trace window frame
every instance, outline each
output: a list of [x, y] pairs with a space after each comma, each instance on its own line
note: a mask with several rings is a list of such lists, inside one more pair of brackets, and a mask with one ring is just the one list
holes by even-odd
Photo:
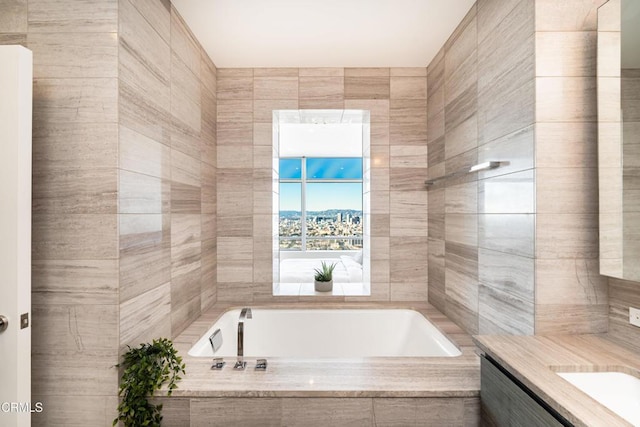
[[[327, 184], [336, 183], [358, 183], [362, 185], [361, 203], [362, 207], [362, 214], [361, 221], [364, 221], [364, 157], [335, 157], [336, 159], [340, 158], [359, 159], [362, 163], [362, 178], [358, 179], [345, 179], [335, 178], [331, 179], [307, 178], [307, 171], [306, 158], [316, 158], [314, 157], [301, 156], [303, 157], [278, 157], [278, 160], [287, 159], [301, 159], [301, 175], [300, 179], [292, 178], [279, 178], [279, 184], [286, 183], [301, 183], [301, 234], [300, 238], [301, 244], [301, 250], [296, 252], [313, 252], [307, 250], [307, 234], [306, 187], [308, 183], [314, 184], [315, 183]], [[364, 239], [364, 231], [360, 237], [348, 236], [309, 236], [309, 240], [329, 240]], [[298, 240], [297, 236], [282, 236], [278, 235], [279, 246], [281, 240]], [[284, 249], [279, 248], [280, 252]], [[280, 206], [277, 211], [280, 212]], [[332, 158], [330, 157], [321, 157], [324, 158]]]

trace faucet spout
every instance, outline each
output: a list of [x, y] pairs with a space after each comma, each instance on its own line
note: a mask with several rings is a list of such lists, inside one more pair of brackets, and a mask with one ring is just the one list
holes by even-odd
[[243, 359], [244, 353], [244, 320], [252, 318], [252, 313], [251, 308], [243, 308], [240, 313], [237, 332], [237, 361], [235, 365], [234, 364], [234, 369], [242, 370], [246, 367], [246, 363]]

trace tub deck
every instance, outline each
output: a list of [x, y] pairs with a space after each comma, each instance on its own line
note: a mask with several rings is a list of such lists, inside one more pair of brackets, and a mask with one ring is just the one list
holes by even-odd
[[413, 358], [315, 359], [268, 358], [268, 371], [254, 371], [255, 359], [247, 358], [247, 368], [243, 371], [233, 371], [234, 358], [225, 358], [226, 365], [222, 371], [211, 370], [212, 358], [192, 357], [187, 355], [190, 348], [211, 326], [223, 312], [231, 308], [241, 308], [234, 304], [217, 304], [206, 312], [173, 341], [186, 364], [186, 374], [173, 393], [173, 397], [198, 398], [296, 397], [387, 398], [478, 398], [480, 387], [479, 362], [471, 336], [463, 332], [460, 328], [429, 304], [370, 303], [336, 304], [270, 304], [250, 304], [250, 308], [411, 308], [422, 313], [456, 345], [461, 349], [463, 355], [456, 357]]

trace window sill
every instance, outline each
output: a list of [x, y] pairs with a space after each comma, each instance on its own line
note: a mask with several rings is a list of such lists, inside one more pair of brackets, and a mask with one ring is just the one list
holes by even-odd
[[334, 283], [332, 292], [317, 292], [314, 288], [314, 283], [274, 283], [273, 288], [273, 296], [317, 296], [321, 297], [332, 296], [340, 297], [349, 296], [370, 296], [370, 283]]

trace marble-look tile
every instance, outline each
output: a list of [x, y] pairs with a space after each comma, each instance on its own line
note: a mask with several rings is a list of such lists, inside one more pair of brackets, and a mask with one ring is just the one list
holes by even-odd
[[533, 335], [535, 331], [534, 318], [534, 303], [530, 300], [524, 300], [513, 294], [499, 290], [481, 283], [479, 290], [479, 334], [486, 334]]
[[553, 76], [560, 77], [585, 77], [594, 76], [596, 71], [596, 32], [592, 31], [582, 32], [536, 32], [536, 76], [547, 77]]
[[[534, 156], [534, 146], [539, 143], [540, 139], [534, 139], [534, 128], [535, 130], [535, 136], [540, 137], [538, 130], [542, 126], [547, 124], [536, 123], [535, 127], [531, 125], [487, 143], [478, 147], [477, 153], [478, 157], [477, 159], [478, 163], [483, 163], [489, 161], [500, 161], [502, 162], [499, 168], [478, 172], [479, 179], [492, 177], [532, 169], [534, 166], [535, 154]], [[555, 145], [549, 152], [549, 156], [562, 149]], [[540, 155], [540, 149], [535, 150], [536, 154]]]
[[[619, 30], [615, 31], [606, 31], [602, 30], [597, 32], [597, 46], [594, 48], [601, 59], [596, 61], [596, 66], [597, 70], [596, 75], [600, 77], [620, 77], [621, 73], [621, 56], [620, 52], [621, 40], [621, 33]], [[619, 10], [617, 20], [620, 21], [620, 13]]]
[[371, 146], [389, 146], [390, 138], [390, 126], [388, 122], [373, 122], [370, 126], [370, 142]]
[[478, 270], [480, 282], [494, 290], [509, 294], [520, 300], [533, 304], [534, 300], [534, 290], [536, 290], [536, 283], [534, 275], [534, 259], [517, 255], [509, 254], [480, 248], [478, 251]]
[[446, 310], [445, 265], [445, 244], [444, 240], [429, 238], [428, 243], [428, 302], [442, 312]]
[[118, 144], [119, 165], [120, 169], [147, 175], [158, 178], [169, 179], [171, 175], [171, 151], [168, 147], [124, 126], [119, 126], [119, 146]]
[[112, 214], [34, 214], [32, 218], [32, 260], [55, 259], [117, 259], [117, 229], [116, 216]]
[[[136, 346], [142, 342], [148, 342], [160, 336], [171, 336], [171, 325], [170, 321], [171, 303], [170, 283], [166, 283], [127, 301], [120, 305], [120, 316], [119, 320], [120, 340], [120, 346], [123, 347], [127, 345]], [[148, 307], [153, 307], [153, 310], [149, 310]]]
[[118, 31], [119, 0], [102, 0], [87, 2], [62, 2], [46, 0], [28, 0], [28, 24], [30, 32], [114, 32]]
[[218, 68], [217, 81], [217, 98], [221, 100], [249, 100], [253, 99], [253, 69], [240, 69]]
[[41, 172], [34, 171], [33, 175], [32, 196], [32, 212], [43, 214], [102, 214], [115, 213], [117, 209], [117, 173], [115, 169], [98, 168], [94, 169], [86, 169], [66, 170], [58, 169], [48, 172]]
[[181, 152], [171, 149], [171, 170], [173, 183], [181, 183], [196, 187], [200, 187], [200, 168], [201, 166], [200, 161], [193, 158]]
[[428, 198], [428, 193], [425, 191], [390, 191], [390, 212], [392, 215], [397, 214], [423, 214], [423, 217], [427, 212]]
[[118, 42], [114, 33], [63, 33], [59, 34], [43, 33], [28, 33], [27, 38], [28, 47], [33, 53], [33, 78], [101, 78], [118, 77]]
[[428, 165], [428, 150], [426, 145], [401, 145], [399, 144], [390, 146], [390, 164], [391, 168], [424, 168], [425, 172]]
[[154, 398], [150, 401], [154, 404], [162, 404], [163, 410], [162, 427], [182, 427], [186, 425], [190, 425], [190, 408], [191, 399], [187, 398], [177, 398], [172, 396], [168, 397]]
[[345, 99], [389, 99], [390, 93], [390, 84], [389, 69], [355, 69], [345, 68], [344, 87], [344, 93]]
[[283, 399], [275, 398], [252, 398], [242, 399], [242, 405], [240, 405], [238, 399], [230, 398], [217, 398], [213, 399], [191, 399], [190, 418], [191, 422], [190, 425], [194, 427], [210, 427], [224, 425], [265, 426], [265, 427], [272, 426], [276, 427], [282, 425], [282, 403]]
[[117, 305], [60, 305], [49, 304], [45, 305], [33, 305], [33, 311], [32, 350], [34, 354], [50, 354], [71, 355], [76, 354], [86, 356], [93, 354], [103, 356], [116, 354], [118, 341], [118, 316]]
[[253, 174], [251, 169], [226, 169], [218, 168], [216, 172], [216, 181], [217, 179], [218, 192], [230, 192], [247, 193], [253, 190]]
[[[488, 36], [494, 33], [499, 24], [504, 21], [507, 16], [513, 12], [514, 7], [520, 3], [520, 0], [480, 0], [477, 5], [478, 39], [481, 43]], [[533, 26], [534, 17], [534, 13], [532, 10], [531, 13], [527, 18]]]
[[244, 276], [250, 277], [249, 282], [242, 283], [238, 282], [222, 282], [218, 278], [218, 302], [232, 302], [245, 304], [253, 302], [253, 273], [242, 272]]
[[383, 99], [347, 99], [345, 102], [345, 109], [354, 109], [369, 110], [371, 123], [389, 123], [389, 100]]
[[253, 145], [253, 123], [247, 122], [219, 122], [217, 124], [217, 133], [216, 137], [218, 146], [223, 145]]
[[446, 51], [443, 46], [434, 57], [431, 63], [427, 66], [428, 88], [428, 98], [431, 98], [433, 93], [437, 92], [441, 88], [443, 87], [444, 81], [444, 58]]
[[118, 116], [118, 81], [114, 78], [103, 78], [79, 79], [38, 79], [34, 81], [33, 94], [33, 104], [34, 126], [42, 126], [62, 122], [85, 123], [116, 123]]
[[199, 43], [175, 8], [171, 7], [171, 48], [173, 53], [178, 56], [181, 60], [198, 79], [200, 76], [200, 71], [201, 63]]
[[[271, 142], [272, 130], [271, 126], [274, 110], [298, 110], [298, 105], [297, 94], [295, 99], [255, 99], [253, 105], [253, 115], [254, 129], [259, 124], [265, 123], [269, 125], [264, 128], [269, 130], [269, 146]], [[297, 82], [296, 87], [297, 89]]]
[[[52, 354], [40, 354], [32, 353], [32, 395], [60, 396], [67, 399], [78, 394], [77, 390], [81, 389], [84, 396], [99, 396], [104, 400], [106, 396], [112, 396], [118, 388], [118, 372], [113, 368], [118, 362], [117, 348], [115, 346], [111, 354], [106, 355], [93, 353], [77, 353], [66, 354], [59, 352]], [[111, 324], [114, 331], [117, 327], [117, 319]], [[35, 330], [37, 321], [34, 317], [33, 324]], [[117, 305], [113, 307], [114, 312], [118, 309]]]
[[217, 69], [215, 65], [204, 49], [202, 49], [200, 54], [201, 60], [200, 78], [204, 89], [209, 92], [212, 96], [216, 97], [217, 91]]
[[5, 33], [26, 33], [28, 29], [28, 4], [27, 0], [10, 0], [3, 2], [0, 6], [0, 32]]
[[253, 100], [297, 100], [298, 96], [298, 75], [293, 76], [275, 76], [261, 77], [255, 76], [253, 83]]
[[371, 235], [381, 237], [389, 237], [390, 233], [390, 216], [387, 212], [387, 214], [371, 214]]
[[448, 99], [453, 99], [459, 96], [463, 90], [476, 80], [476, 50], [478, 45], [477, 40], [477, 21], [475, 17], [475, 7], [472, 7], [467, 16], [458, 27], [447, 43], [444, 64], [446, 76], [445, 83], [445, 92]]
[[217, 116], [218, 126], [220, 126], [221, 122], [242, 123], [251, 123], [253, 119], [253, 100], [248, 100], [226, 99], [218, 97], [217, 112]]
[[[445, 158], [450, 158], [476, 148], [478, 141], [477, 134], [478, 130], [477, 115], [474, 113], [462, 122], [452, 127], [447, 127], [445, 131], [446, 132], [444, 140], [444, 154]], [[447, 111], [445, 114], [449, 114]]]
[[536, 259], [536, 304], [552, 304], [562, 301], [570, 300], [573, 304], [602, 304], [607, 301], [608, 291], [608, 283], [607, 278], [599, 274], [597, 259]]
[[374, 418], [376, 426], [394, 427], [443, 426], [452, 426], [473, 425], [471, 424], [465, 424], [464, 415], [464, 399], [460, 398], [373, 398], [373, 405]]
[[577, 0], [569, 0], [559, 3], [552, 0], [540, 0], [535, 3], [536, 31], [595, 31], [597, 28], [597, 8], [603, 4], [607, 0], [595, 0], [591, 1]]
[[442, 108], [434, 112], [431, 111], [431, 107], [429, 107], [428, 113], [429, 115], [427, 123], [427, 143], [431, 144], [435, 141], [442, 139], [444, 145], [445, 123], [444, 116], [445, 118], [444, 103]]
[[424, 279], [420, 282], [395, 282], [391, 281], [390, 286], [390, 301], [426, 301], [428, 298], [428, 287], [427, 280]]
[[172, 332], [174, 335], [178, 335], [198, 318], [202, 312], [200, 312], [201, 302], [200, 295], [197, 295], [186, 303], [177, 307], [172, 306], [171, 318], [172, 326]]
[[[253, 162], [254, 150], [253, 146], [236, 146], [222, 145], [217, 147], [217, 166], [221, 168], [230, 169], [245, 168], [249, 168], [253, 167]], [[271, 150], [269, 150], [269, 154], [271, 154]]]
[[427, 129], [426, 100], [390, 100], [390, 145], [426, 145]]
[[480, 214], [478, 217], [478, 246], [482, 248], [529, 257], [534, 257], [534, 252], [535, 233], [536, 227], [535, 222], [537, 217], [532, 214]]
[[200, 155], [201, 107], [200, 80], [173, 54], [172, 56], [171, 79], [171, 104], [172, 124], [173, 126], [171, 138], [171, 147], [195, 158], [199, 159]]
[[218, 255], [218, 261], [245, 260], [251, 261], [253, 258], [253, 239], [249, 237], [218, 237], [217, 241]]
[[536, 168], [536, 207], [538, 213], [549, 214], [593, 213], [598, 212], [598, 174], [596, 168]]
[[[27, 48], [27, 33], [0, 33], [0, 45], [20, 45]], [[2, 26], [0, 23], [0, 29]]]
[[201, 195], [202, 197], [201, 188], [198, 186], [190, 185], [177, 182], [172, 182], [170, 191], [171, 197], [171, 212], [175, 214], [197, 214], [201, 213], [202, 204]]
[[390, 68], [390, 77], [427, 77], [427, 67], [396, 67], [394, 68]]
[[536, 79], [536, 120], [543, 122], [574, 122], [595, 121], [597, 117], [596, 106], [596, 79], [592, 77], [541, 77]]
[[[218, 283], [251, 283], [253, 280], [253, 262], [249, 260], [228, 260], [224, 261], [218, 260], [217, 279]], [[220, 252], [218, 252], [218, 257], [220, 257]]]
[[159, 35], [168, 43], [170, 42], [171, 18], [171, 2], [167, 0], [154, 1], [156, 0], [135, 0], [133, 4], [139, 12], [150, 24]]
[[312, 67], [308, 68], [299, 68], [299, 77], [343, 77], [345, 73], [344, 72], [345, 68], [333, 67]]
[[609, 335], [615, 340], [633, 348], [635, 350], [640, 349], [640, 333], [638, 329], [629, 323], [629, 307], [640, 307], [640, 294], [637, 290], [638, 282], [626, 281], [613, 278], [609, 278], [609, 302], [610, 306], [609, 311]]
[[535, 213], [538, 205], [538, 212], [540, 212], [540, 205], [535, 204], [535, 195], [540, 195], [538, 185], [538, 193], [536, 193], [535, 181], [533, 169], [526, 171], [492, 177], [478, 181], [478, 202], [477, 207], [478, 213], [485, 214], [516, 214]]
[[115, 395], [87, 396], [82, 395], [76, 396], [65, 396], [35, 395], [31, 398], [33, 402], [42, 402], [44, 408], [48, 408], [40, 413], [33, 413], [31, 422], [34, 427], [58, 425], [62, 425], [72, 427], [82, 427], [88, 425], [111, 425], [112, 421], [118, 416], [117, 409], [118, 403], [118, 399]]
[[170, 248], [171, 242], [171, 223], [168, 215], [152, 214], [137, 215], [123, 214], [119, 216], [119, 294], [121, 303], [129, 300], [149, 290], [169, 282], [171, 277], [171, 252]]
[[[428, 143], [428, 168], [436, 168], [439, 166], [444, 168], [445, 156], [445, 137], [443, 136]], [[432, 176], [439, 176], [437, 173]]]
[[445, 193], [445, 212], [448, 214], [472, 214], [478, 212], [478, 192], [479, 188], [477, 182], [470, 182], [457, 185], [449, 186], [444, 189]]
[[282, 424], [290, 426], [305, 426], [321, 424], [325, 424], [333, 426], [371, 425], [373, 421], [373, 416], [372, 411], [373, 407], [371, 399], [351, 398], [323, 398], [319, 399], [307, 398], [292, 398], [290, 399], [281, 399], [282, 411]]
[[428, 234], [428, 218], [423, 214], [390, 214], [390, 235], [395, 237], [402, 236], [419, 236], [426, 237]]
[[478, 237], [479, 233], [478, 228], [478, 215], [474, 214], [447, 214], [445, 221], [445, 241], [474, 246], [478, 244]]
[[253, 144], [256, 146], [273, 146], [273, 126], [271, 122], [267, 123], [253, 123]]
[[44, 304], [76, 304], [80, 305], [99, 304], [118, 304], [118, 262], [114, 260], [41, 260], [32, 262], [32, 301], [33, 305]]
[[424, 191], [425, 187], [425, 168], [390, 168], [389, 185], [389, 190], [394, 191]]
[[223, 192], [218, 189], [217, 198], [217, 204], [218, 208], [217, 213], [220, 217], [229, 217], [252, 214], [253, 198], [241, 193], [233, 192]]
[[258, 78], [271, 77], [299, 77], [299, 69], [292, 67], [281, 67], [277, 68], [253, 68], [254, 77]]
[[390, 147], [387, 145], [375, 145], [370, 147], [370, 155], [371, 165], [372, 169], [385, 168], [389, 168], [390, 164]]
[[[456, 289], [466, 291], [462, 301], [458, 292], [450, 294], [447, 290], [446, 301], [446, 308], [445, 312], [446, 316], [469, 333], [473, 334], [477, 334], [479, 330], [478, 308], [477, 307], [478, 302], [477, 291], [478, 284], [470, 284], [464, 287], [456, 286]], [[450, 281], [447, 278], [447, 283]]]
[[535, 309], [536, 314], [535, 323], [535, 328], [536, 334], [592, 334], [603, 333], [607, 331], [608, 321], [608, 304], [578, 305], [570, 302], [567, 304], [536, 304]]
[[170, 210], [171, 194], [171, 186], [169, 182], [162, 179], [124, 170], [120, 170], [118, 174], [119, 187], [118, 190], [118, 212], [130, 214], [165, 213]]
[[217, 191], [216, 170], [213, 166], [202, 164], [201, 171], [201, 212], [204, 214], [215, 214], [217, 210]]
[[583, 258], [592, 259], [598, 257], [598, 214], [536, 214], [536, 257], [540, 259], [568, 259]]
[[401, 237], [390, 237], [390, 276], [391, 282], [398, 283], [418, 283], [427, 281], [427, 266], [425, 261], [428, 256], [428, 246], [426, 237], [418, 237], [405, 236]]
[[427, 81], [426, 76], [421, 76], [419, 77], [391, 77], [391, 85], [390, 98], [395, 99], [427, 99]]
[[315, 105], [344, 105], [344, 87], [345, 85], [343, 77], [313, 77], [301, 76], [299, 79], [299, 96], [300, 108], [309, 108]]

